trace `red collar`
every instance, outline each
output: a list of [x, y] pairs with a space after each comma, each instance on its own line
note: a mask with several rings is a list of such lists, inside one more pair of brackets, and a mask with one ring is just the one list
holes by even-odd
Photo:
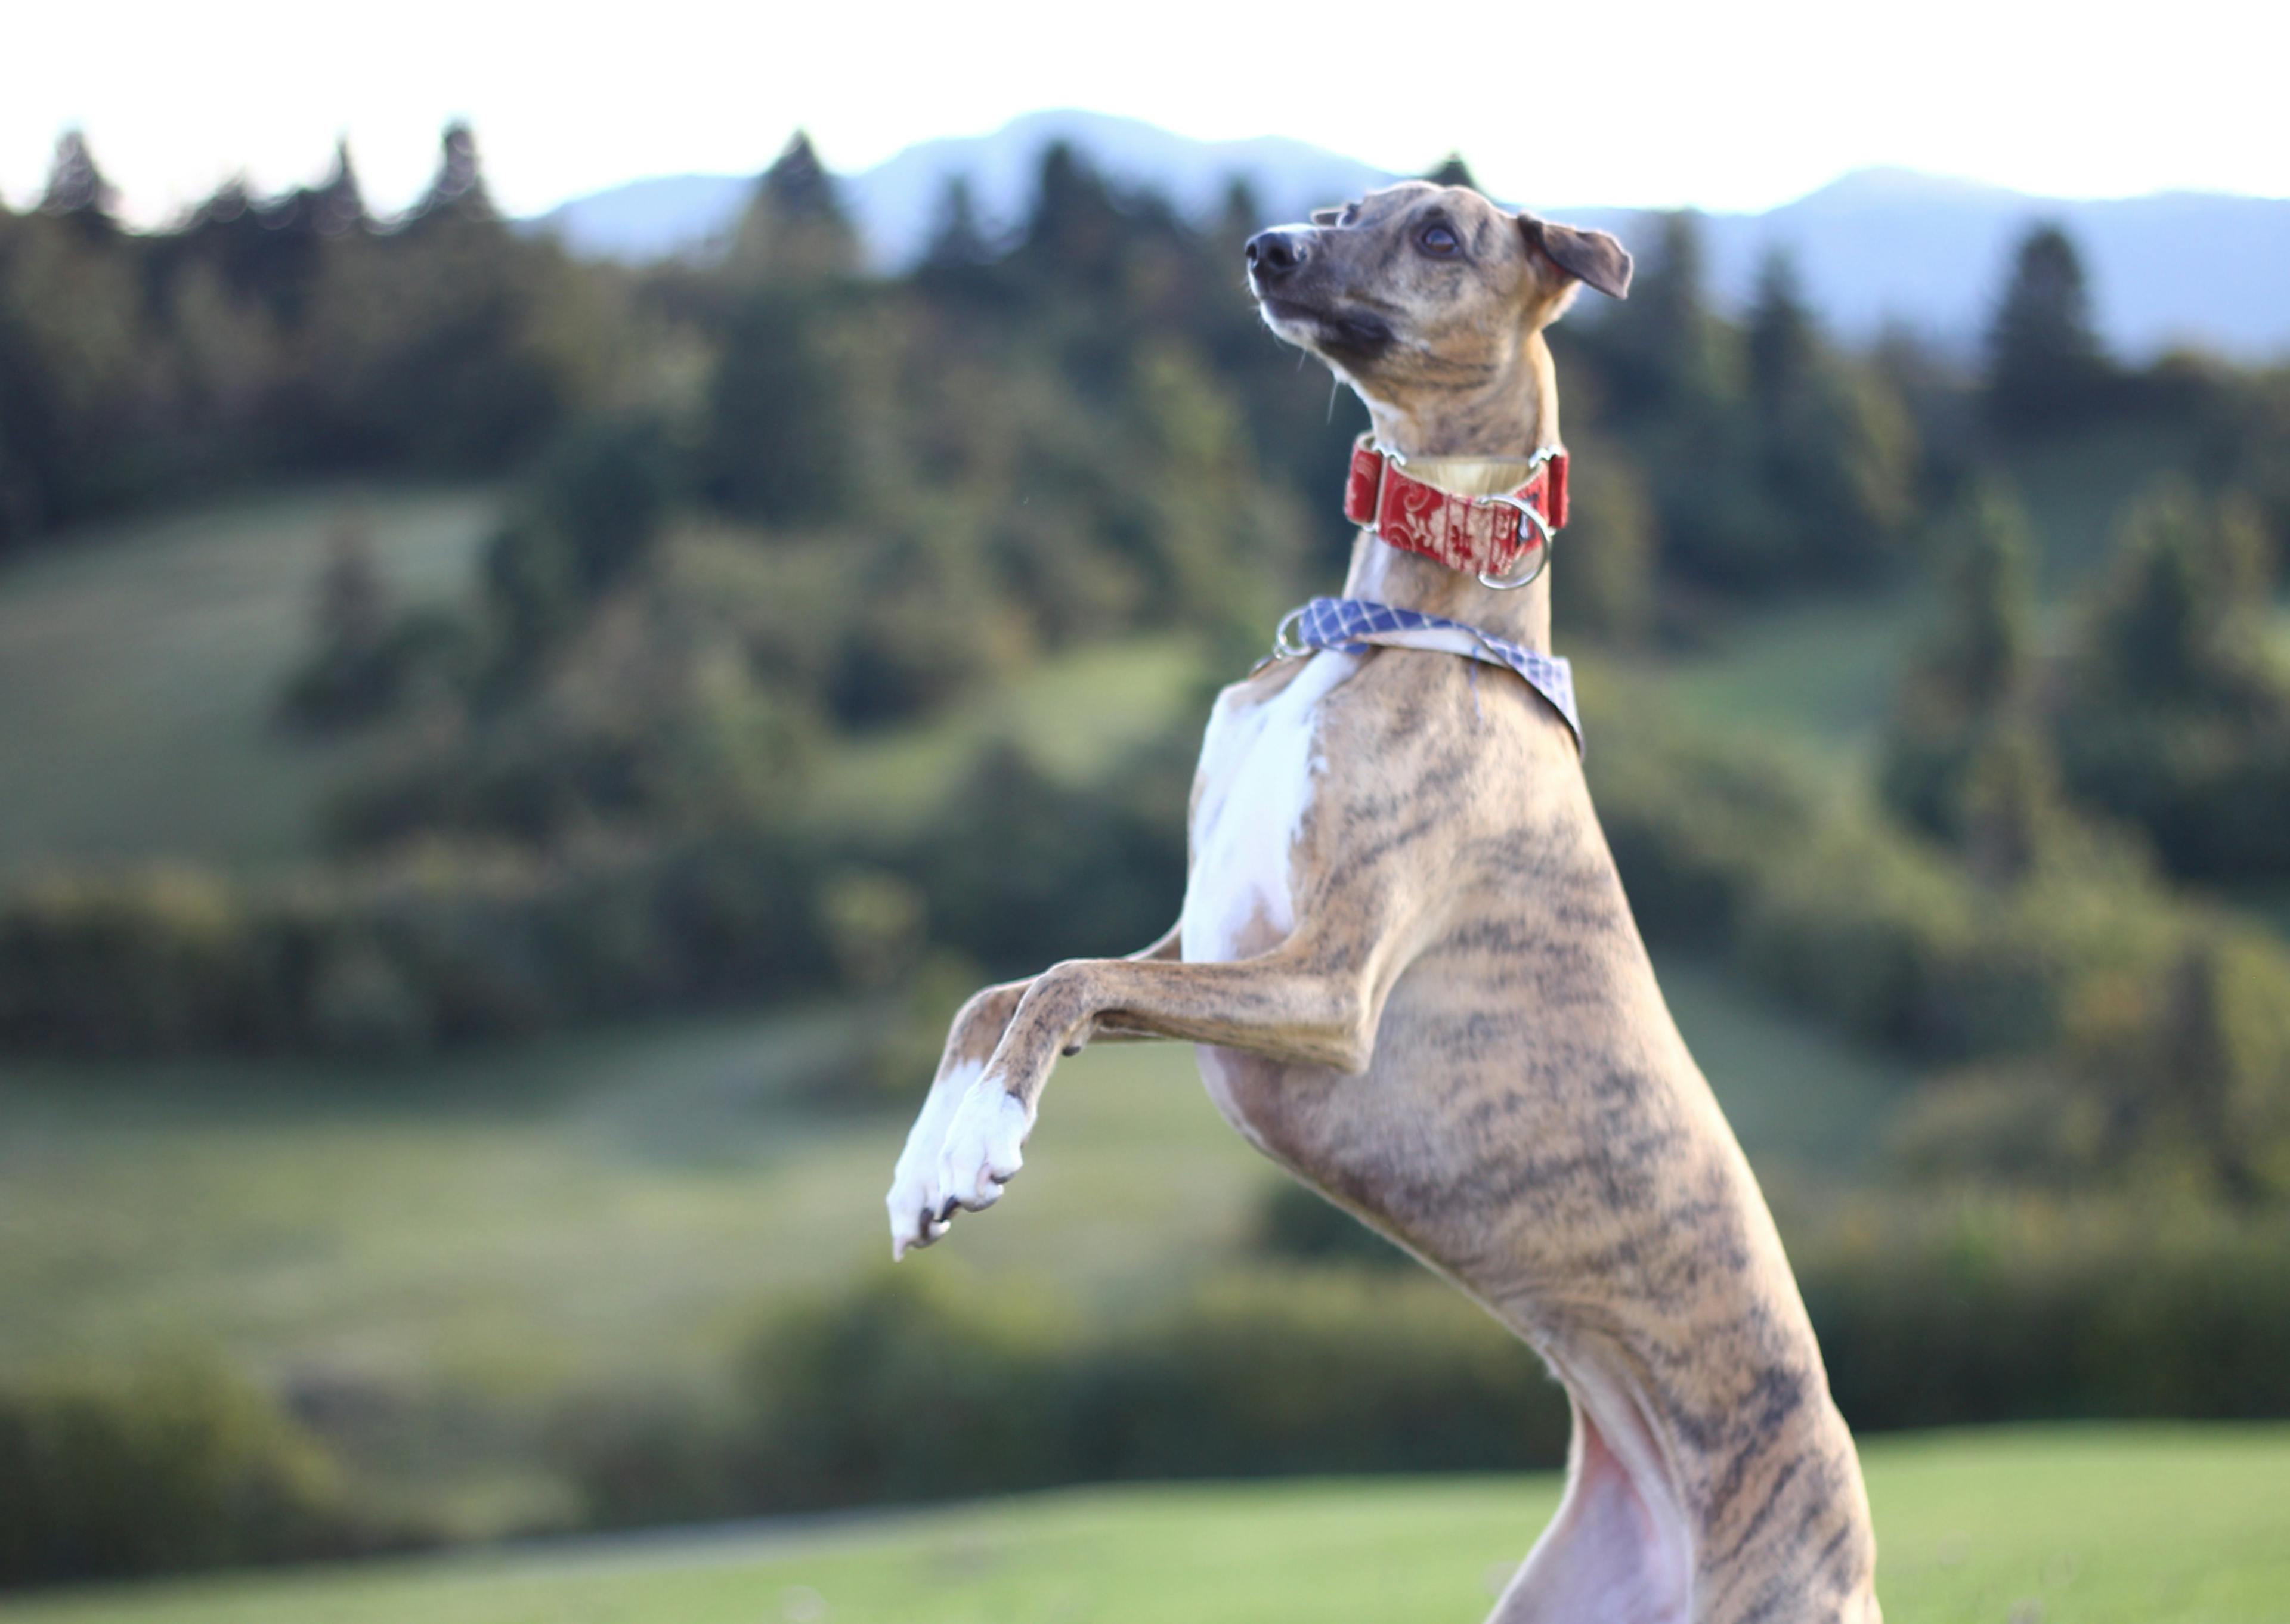
[[1477, 573], [1487, 586], [1522, 586], [1534, 575], [1510, 579], [1522, 562], [1533, 554], [1533, 572], [1539, 573], [1547, 561], [1550, 541], [1567, 517], [1567, 459], [1565, 451], [1552, 446], [1536, 453], [1536, 466], [1526, 482], [1505, 495], [1473, 497], [1450, 492], [1405, 473], [1400, 455], [1381, 451], [1365, 433], [1355, 443], [1345, 492], [1344, 516], [1389, 544], [1435, 560], [1453, 569]]

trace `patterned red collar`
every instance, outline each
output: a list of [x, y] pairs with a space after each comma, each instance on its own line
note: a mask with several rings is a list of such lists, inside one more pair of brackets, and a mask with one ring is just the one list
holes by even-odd
[[[1389, 544], [1435, 560], [1449, 568], [1475, 573], [1490, 588], [1522, 587], [1534, 579], [1547, 564], [1551, 540], [1566, 521], [1567, 459], [1564, 450], [1549, 446], [1535, 453], [1531, 477], [1507, 494], [1475, 497], [1451, 492], [1405, 473], [1404, 458], [1374, 446], [1371, 435], [1362, 435], [1355, 444], [1345, 492], [1344, 516]], [[1519, 574], [1520, 564], [1531, 558], [1531, 570]]]

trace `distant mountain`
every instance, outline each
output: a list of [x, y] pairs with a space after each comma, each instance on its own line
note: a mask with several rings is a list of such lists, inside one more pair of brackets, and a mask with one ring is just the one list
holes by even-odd
[[[878, 165], [839, 179], [842, 193], [873, 262], [888, 268], [911, 263], [925, 248], [949, 179], [967, 176], [981, 223], [990, 232], [1013, 230], [1028, 214], [1042, 153], [1059, 140], [1072, 144], [1118, 186], [1157, 190], [1197, 217], [1216, 210], [1235, 178], [1247, 180], [1268, 220], [1297, 218], [1308, 209], [1391, 180], [1389, 172], [1280, 136], [1221, 142], [1200, 142], [1138, 120], [1077, 110], [1052, 110], [1024, 116], [989, 135], [935, 140], [909, 147]], [[558, 233], [574, 251], [599, 257], [637, 260], [692, 251], [724, 237], [744, 205], [756, 177], [685, 175], [631, 182], [571, 200], [533, 223]]]
[[[1843, 334], [1863, 340], [1897, 324], [1960, 352], [1971, 349], [1984, 327], [2020, 235], [2039, 220], [2062, 222], [2086, 256], [2100, 329], [2118, 352], [2141, 359], [2182, 342], [2253, 359], [2290, 355], [2290, 200], [2185, 192], [2102, 201], [2051, 199], [1898, 169], [1866, 169], [1766, 213], [1703, 216], [1713, 291], [1730, 308], [1746, 304], [1761, 258], [1776, 246], [1795, 254], [1810, 300]], [[1249, 182], [1266, 220], [1286, 220], [1394, 178], [1372, 165], [1286, 138], [1202, 143], [1133, 119], [1072, 110], [1029, 114], [988, 135], [925, 141], [841, 180], [846, 201], [873, 262], [892, 268], [912, 261], [926, 243], [948, 179], [967, 175], [982, 223], [1005, 230], [1023, 220], [1042, 150], [1059, 139], [1073, 143], [1119, 185], [1157, 189], [1198, 218], [1215, 211], [1235, 177]], [[571, 201], [537, 221], [583, 253], [634, 260], [694, 251], [723, 236], [746, 201], [754, 178], [688, 174], [634, 182]], [[1549, 205], [1551, 216], [1613, 230], [1638, 252], [1650, 251], [1657, 222], [1639, 212]]]
[[1203, 143], [1133, 119], [1073, 110], [1055, 110], [1024, 116], [988, 136], [938, 140], [914, 146], [845, 181], [845, 196], [869, 250], [886, 265], [908, 263], [924, 250], [946, 181], [951, 175], [968, 175], [982, 223], [1005, 230], [1021, 224], [1029, 209], [1042, 151], [1063, 140], [1082, 152], [1117, 185], [1156, 189], [1197, 218], [1220, 208], [1234, 179], [1245, 180], [1268, 220], [1297, 219], [1307, 210], [1391, 180], [1389, 172], [1285, 137]]
[[[2215, 194], [2167, 193], [2111, 200], [2057, 200], [1896, 169], [1871, 169], [1852, 173], [1814, 193], [1763, 214], [1705, 216], [1711, 281], [1718, 297], [1735, 306], [1747, 301], [1762, 256], [1777, 246], [1796, 255], [1809, 297], [1832, 324], [1847, 334], [1868, 338], [1896, 321], [1952, 346], [1974, 341], [1990, 317], [2020, 237], [2038, 220], [2057, 221], [2080, 249], [2090, 280], [2096, 324], [2118, 353], [2141, 359], [2183, 343], [2254, 359], [2290, 353], [2290, 201]], [[1644, 220], [1626, 221], [1617, 232], [1628, 242], [1648, 235]]]
[[735, 221], [756, 183], [757, 177], [688, 174], [637, 180], [572, 199], [531, 223], [560, 236], [573, 252], [595, 258], [642, 261], [683, 254], [703, 248]]

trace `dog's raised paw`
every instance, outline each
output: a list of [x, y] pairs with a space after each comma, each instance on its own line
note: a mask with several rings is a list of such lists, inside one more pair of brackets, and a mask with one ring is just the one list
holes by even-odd
[[998, 1200], [1007, 1182], [1022, 1166], [1021, 1146], [1031, 1128], [1031, 1114], [1021, 1100], [1010, 1093], [1000, 1076], [990, 1074], [979, 1076], [963, 1097], [948, 1126], [939, 1160], [936, 1183], [940, 1204], [933, 1211], [939, 1219], [948, 1219], [956, 1208], [981, 1211]]
[[935, 1083], [923, 1104], [894, 1168], [893, 1182], [885, 1199], [895, 1261], [908, 1250], [929, 1245], [945, 1233], [947, 1225], [939, 1178], [941, 1159], [951, 1122], [983, 1069], [981, 1061], [973, 1060], [958, 1064]]

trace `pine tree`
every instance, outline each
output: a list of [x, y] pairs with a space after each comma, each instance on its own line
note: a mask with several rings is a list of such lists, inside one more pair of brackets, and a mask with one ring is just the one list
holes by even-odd
[[2008, 887], [2028, 876], [2058, 844], [2071, 820], [2061, 790], [2056, 765], [2039, 732], [2014, 719], [1987, 731], [1972, 748], [1964, 768], [1957, 817], [1966, 864], [1974, 876], [1991, 887]]
[[2218, 942], [2198, 939], [2189, 945], [2169, 978], [2157, 1033], [2157, 1052], [2150, 1062], [2150, 1109], [2179, 1119], [2222, 1193], [2238, 1203], [2249, 1203], [2262, 1193], [2251, 1136], [2246, 1129], [2246, 1103], [2261, 1088], [2248, 1041], [2238, 1028], [2226, 954]]
[[316, 189], [304, 194], [309, 224], [319, 235], [329, 237], [345, 236], [364, 228], [370, 221], [345, 136], [338, 140], [330, 172]]
[[993, 252], [979, 222], [973, 191], [967, 176], [957, 174], [949, 176], [942, 189], [925, 264], [941, 270], [972, 268], [989, 262]]
[[2206, 501], [2182, 484], [2166, 484], [2134, 508], [2125, 523], [2117, 564], [2103, 588], [2082, 651], [2085, 674], [2103, 682], [2110, 694], [2145, 704], [2238, 705], [2255, 686], [2268, 685], [2263, 617], [2268, 593], [2266, 542], [2262, 525], [2246, 504]]
[[59, 138], [40, 206], [43, 212], [67, 218], [92, 233], [106, 234], [116, 230], [116, 191], [96, 164], [83, 131], [72, 127]]
[[833, 357], [834, 324], [822, 321], [817, 300], [767, 285], [749, 292], [731, 316], [709, 390], [707, 426], [697, 457], [704, 491], [721, 508], [762, 523], [792, 525], [828, 523], [845, 516], [857, 491], [856, 432], [849, 379]]
[[1798, 397], [1821, 359], [1822, 341], [1814, 319], [1802, 295], [1801, 281], [1794, 258], [1785, 249], [1774, 248], [1762, 262], [1750, 317], [1747, 343], [1752, 391], [1760, 406], [1769, 413], [1778, 413], [1786, 404]]
[[1120, 209], [1102, 175], [1069, 143], [1057, 140], [1045, 149], [1039, 166], [1035, 205], [1026, 228], [1021, 260], [1060, 288], [1106, 287], [1126, 246]]
[[1961, 524], [1944, 581], [1946, 618], [1931, 671], [1949, 690], [1950, 700], [1962, 711], [1981, 709], [2010, 694], [2028, 672], [2031, 651], [2032, 545], [2027, 513], [2006, 487], [1990, 484], [1979, 488]]
[[770, 284], [795, 287], [842, 279], [856, 274], [860, 264], [858, 240], [840, 202], [834, 182], [805, 133], [799, 130], [760, 180], [736, 229], [727, 264], [733, 279], [746, 285]]
[[1247, 239], [1264, 227], [1264, 209], [1250, 180], [1244, 175], [1235, 175], [1228, 185], [1213, 234], [1213, 253], [1228, 262], [1237, 259]]
[[2269, 638], [2265, 540], [2254, 513], [2240, 501], [2206, 501], [2174, 482], [2140, 503], [2126, 521], [2116, 560], [2088, 607], [2051, 719], [2067, 781], [2075, 798], [2145, 830], [2167, 864], [2180, 874], [2219, 876], [2290, 874], [2290, 675]]
[[1599, 325], [1614, 363], [1617, 404], [1627, 412], [1658, 414], [1703, 412], [1731, 404], [1724, 331], [1709, 305], [1703, 242], [1698, 215], [1681, 211], [1662, 217], [1657, 247], [1634, 284], [1629, 300], [1605, 312]]
[[2045, 225], [2031, 231], [2017, 249], [2013, 273], [1988, 334], [1987, 395], [1990, 410], [2000, 425], [2014, 430], [2039, 431], [2086, 420], [2103, 401], [2110, 370], [2094, 329], [2085, 272], [2074, 245], [2059, 226]]
[[387, 631], [389, 616], [388, 591], [376, 561], [372, 530], [360, 519], [346, 519], [336, 525], [330, 539], [328, 563], [320, 578], [314, 606], [314, 621], [320, 646], [345, 656], [360, 659], [372, 655]]
[[1423, 178], [1432, 184], [1443, 187], [1459, 187], [1479, 190], [1475, 178], [1460, 153], [1452, 153]]
[[2032, 663], [2030, 526], [2024, 511], [2005, 486], [1980, 486], [1948, 525], [1940, 619], [1912, 655], [1896, 697], [1886, 739], [1878, 780], [1883, 797], [1901, 817], [1928, 832], [1951, 840], [1965, 833], [1968, 780], [1983, 749], [2006, 725], [2026, 687]]
[[436, 174], [415, 211], [416, 220], [456, 219], [490, 222], [499, 218], [485, 185], [473, 129], [468, 122], [457, 119], [447, 125], [441, 135], [439, 164]]

